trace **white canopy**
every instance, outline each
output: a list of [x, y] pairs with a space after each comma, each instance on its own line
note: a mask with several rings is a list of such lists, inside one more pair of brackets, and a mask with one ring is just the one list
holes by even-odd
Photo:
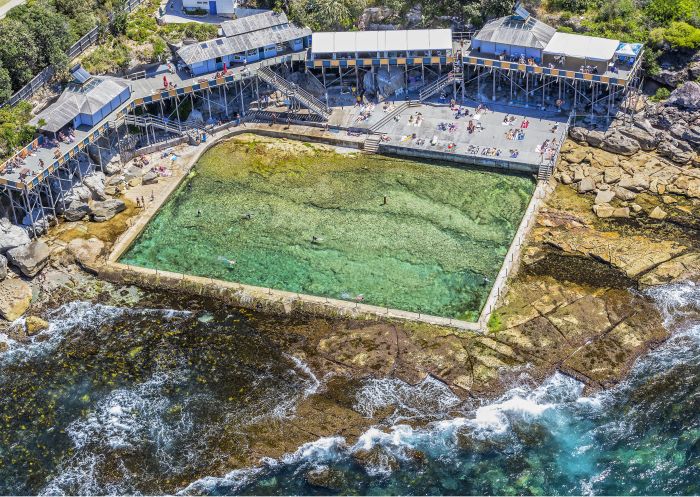
[[395, 51], [422, 50], [448, 50], [452, 48], [452, 33], [450, 29], [428, 29], [424, 30], [397, 30], [375, 31], [339, 32], [315, 32], [312, 36], [312, 53], [345, 53]]
[[622, 43], [616, 51], [617, 55], [633, 57], [637, 56], [639, 50], [635, 51], [635, 46], [629, 43]]
[[556, 32], [542, 52], [545, 54], [554, 55], [563, 55], [563, 56], [594, 61], [611, 61], [620, 42], [616, 40], [568, 33]]

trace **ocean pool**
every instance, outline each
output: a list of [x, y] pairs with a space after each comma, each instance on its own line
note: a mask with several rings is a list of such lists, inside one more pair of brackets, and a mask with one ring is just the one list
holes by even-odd
[[180, 185], [121, 259], [122, 263], [344, 300], [452, 318], [476, 320], [536, 186], [531, 178], [376, 155], [341, 153], [329, 147], [251, 135], [242, 135], [215, 145], [201, 157], [190, 176]]

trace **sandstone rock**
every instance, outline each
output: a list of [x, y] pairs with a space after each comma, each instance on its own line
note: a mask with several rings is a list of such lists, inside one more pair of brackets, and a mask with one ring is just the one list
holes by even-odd
[[36, 240], [29, 244], [14, 248], [7, 252], [8, 259], [10, 263], [19, 268], [23, 275], [32, 278], [35, 276], [48, 264], [50, 255], [50, 249], [46, 243], [38, 240]]
[[158, 183], [159, 177], [158, 173], [157, 173], [153, 171], [149, 171], [143, 176], [142, 180], [142, 184], [145, 185], [154, 184]]
[[590, 145], [594, 147], [601, 146], [606, 136], [602, 132], [593, 130], [588, 132], [585, 138], [586, 142]]
[[688, 182], [688, 186], [686, 192], [686, 196], [693, 198], [700, 198], [700, 179], [693, 179]]
[[82, 220], [89, 213], [90, 209], [87, 203], [82, 202], [77, 200], [72, 202], [66, 209], [63, 213], [63, 216], [65, 220], [70, 222]]
[[104, 165], [104, 170], [105, 174], [111, 176], [119, 173], [122, 169], [121, 164], [117, 161], [113, 161], [115, 162], [109, 162], [108, 164]]
[[630, 208], [626, 206], [624, 207], [619, 207], [614, 209], [612, 213], [612, 217], [619, 218], [629, 218], [630, 216]]
[[560, 179], [561, 183], [567, 185], [572, 183], [573, 181], [572, 177], [570, 175], [566, 173], [562, 173], [560, 177]]
[[593, 206], [594, 213], [600, 218], [607, 218], [612, 217], [615, 209], [609, 204], [597, 204]]
[[28, 316], [25, 321], [25, 325], [26, 331], [27, 336], [33, 336], [46, 329], [49, 327], [49, 323], [42, 319], [36, 316]]
[[6, 278], [7, 274], [7, 267], [8, 263], [6, 258], [2, 255], [0, 255], [0, 281], [4, 280]]
[[74, 239], [69, 242], [67, 249], [79, 264], [90, 266], [94, 265], [104, 249], [105, 243], [95, 237], [90, 239]]
[[574, 182], [578, 182], [582, 180], [585, 176], [583, 169], [584, 168], [579, 167], [575, 167], [573, 171], [573, 180]]
[[114, 175], [114, 176], [107, 178], [105, 182], [106, 187], [111, 186], [116, 186], [121, 184], [125, 182], [125, 179], [123, 175]]
[[684, 151], [669, 141], [663, 141], [658, 145], [657, 152], [664, 157], [668, 158], [674, 162], [681, 164], [689, 163], [693, 156], [693, 152]]
[[92, 199], [92, 192], [84, 185], [77, 185], [70, 188], [70, 190], [66, 194], [64, 198], [67, 203], [71, 203], [74, 201], [86, 202]]
[[562, 154], [562, 158], [566, 161], [571, 164], [578, 164], [582, 162], [587, 158], [588, 154], [588, 150], [583, 147], [575, 147], [566, 152], [567, 153]]
[[618, 167], [606, 167], [604, 171], [604, 182], [608, 184], [613, 184], [619, 182], [621, 178], [622, 170]]
[[650, 178], [646, 175], [642, 173], [636, 173], [631, 177], [627, 176], [622, 178], [618, 184], [618, 187], [639, 192], [644, 191], [649, 189], [650, 183]]
[[145, 171], [141, 168], [135, 165], [130, 165], [125, 171], [123, 175], [124, 176], [124, 180], [128, 182], [135, 178], [140, 178], [144, 175]]
[[103, 173], [99, 172], [96, 172], [83, 178], [83, 183], [90, 191], [92, 195], [92, 199], [100, 201], [107, 199], [104, 191], [105, 186], [104, 182], [105, 178]]
[[126, 206], [123, 201], [116, 199], [112, 199], [101, 202], [95, 202], [91, 209], [91, 219], [96, 222], [103, 222], [113, 218], [117, 214], [125, 210]]
[[638, 152], [640, 149], [640, 144], [636, 141], [616, 131], [614, 131], [605, 135], [605, 136], [602, 142], [599, 146], [604, 150], [615, 154], [631, 156]]
[[661, 220], [667, 217], [667, 213], [662, 209], [658, 206], [657, 206], [650, 212], [649, 217], [653, 219]]
[[693, 81], [688, 81], [681, 86], [675, 89], [671, 94], [667, 102], [667, 104], [673, 105], [680, 108], [691, 110], [700, 110], [700, 83]]
[[641, 149], [647, 151], [654, 150], [658, 144], [658, 139], [653, 135], [647, 131], [635, 126], [636, 127], [624, 127], [618, 128], [618, 132], [627, 137], [636, 141], [640, 145]]
[[611, 202], [615, 197], [614, 191], [606, 190], [608, 191], [599, 191], [596, 196], [594, 202], [596, 204], [607, 204]]
[[639, 281], [642, 285], [649, 286], [671, 283], [691, 278], [700, 275], [700, 253], [695, 252], [681, 255], [659, 265], [644, 275]]
[[642, 211], [643, 209], [639, 204], [633, 203], [630, 206], [633, 212], [638, 213]]
[[30, 305], [32, 298], [32, 291], [30, 286], [25, 282], [16, 278], [6, 279], [0, 282], [0, 316], [9, 321], [13, 321], [21, 316]]
[[588, 177], [585, 177], [579, 182], [578, 187], [578, 192], [581, 193], [586, 193], [595, 190], [595, 184], [592, 178]]
[[584, 128], [575, 126], [569, 129], [569, 136], [574, 140], [580, 142], [585, 142], [588, 135], [588, 130]]
[[665, 193], [666, 189], [666, 185], [661, 183], [657, 183], [656, 188], [657, 193], [662, 195]]
[[674, 198], [668, 195], [663, 195], [662, 198], [663, 203], [667, 205], [675, 203], [677, 203], [677, 200]]
[[27, 232], [24, 228], [14, 225], [7, 218], [0, 218], [0, 254], [4, 253], [8, 250], [12, 248], [28, 244], [31, 240]]

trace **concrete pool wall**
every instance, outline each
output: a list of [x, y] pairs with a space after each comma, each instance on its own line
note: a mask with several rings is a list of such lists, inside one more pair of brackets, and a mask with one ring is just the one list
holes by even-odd
[[[538, 184], [531, 198], [477, 321], [473, 322], [418, 313], [342, 300], [255, 286], [215, 279], [128, 265], [117, 262], [141, 234], [149, 222], [171, 196], [203, 153], [222, 140], [244, 133], [254, 133], [266, 136], [316, 142], [345, 147], [360, 148], [364, 139], [351, 137], [319, 136], [300, 126], [287, 129], [271, 129], [267, 126], [249, 126], [233, 129], [224, 129], [214, 133], [206, 143], [199, 146], [197, 151], [189, 160], [181, 177], [169, 185], [117, 241], [106, 263], [96, 270], [101, 277], [112, 282], [130, 284], [156, 290], [178, 291], [216, 299], [226, 303], [267, 312], [287, 314], [297, 312], [332, 317], [341, 317], [359, 319], [399, 319], [452, 327], [463, 330], [486, 331], [488, 321], [508, 278], [518, 263], [522, 244], [533, 222], [534, 217], [545, 194], [545, 183]], [[412, 157], [421, 156], [412, 149], [392, 146], [390, 150], [398, 155]], [[442, 153], [436, 152], [437, 158], [444, 160]], [[466, 163], [465, 159], [456, 161]]]

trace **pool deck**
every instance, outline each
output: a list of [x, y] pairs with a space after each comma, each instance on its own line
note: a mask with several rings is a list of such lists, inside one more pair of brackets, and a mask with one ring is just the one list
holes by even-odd
[[[140, 286], [153, 289], [192, 293], [248, 308], [283, 314], [298, 312], [329, 317], [340, 317], [356, 319], [395, 319], [411, 321], [475, 332], [485, 332], [488, 327], [488, 320], [505, 286], [508, 277], [517, 265], [521, 248], [545, 194], [545, 183], [539, 183], [527, 208], [477, 321], [472, 322], [335, 299], [248, 285], [215, 279], [140, 267], [119, 263], [119, 259], [139, 236], [153, 217], [186, 177], [203, 153], [221, 140], [243, 133], [256, 133], [276, 137], [319, 142], [331, 145], [361, 149], [364, 141], [364, 137], [345, 136], [317, 127], [251, 124], [237, 127], [225, 126], [213, 133], [207, 142], [188, 149], [183, 158], [186, 163], [178, 165], [173, 175], [154, 187], [145, 187], [153, 193], [153, 199], [141, 213], [130, 221], [130, 226], [115, 243], [106, 263], [93, 269], [100, 277], [109, 281]], [[134, 195], [149, 196], [149, 191], [135, 191]]]
[[[486, 104], [488, 110], [473, 117], [478, 103], [468, 102], [460, 107], [469, 112], [470, 117], [456, 117], [456, 112], [451, 110], [448, 103], [430, 102], [408, 107], [375, 130], [389, 139], [380, 143], [380, 151], [386, 153], [460, 162], [497, 169], [536, 173], [543, 162], [548, 161], [548, 157], [540, 152], [541, 145], [546, 141], [557, 140], [557, 150], [565, 138], [566, 125], [568, 118], [567, 114], [546, 112], [541, 110], [510, 107], [496, 104]], [[403, 101], [389, 102], [386, 111], [384, 103], [368, 106], [349, 106], [335, 109], [332, 121], [342, 128], [368, 128], [374, 126], [401, 105]], [[528, 119], [528, 127], [522, 129], [524, 136], [522, 140], [506, 138], [509, 130], [519, 131], [524, 119]], [[370, 117], [364, 120], [357, 120], [361, 113], [370, 109]], [[499, 155], [487, 155], [483, 153], [485, 149], [499, 150]], [[468, 124], [471, 119], [477, 129], [469, 134]], [[512, 116], [516, 119], [508, 125], [503, 124], [504, 118]], [[419, 113], [423, 117], [419, 125], [414, 124]], [[455, 125], [451, 131], [448, 125]]]

